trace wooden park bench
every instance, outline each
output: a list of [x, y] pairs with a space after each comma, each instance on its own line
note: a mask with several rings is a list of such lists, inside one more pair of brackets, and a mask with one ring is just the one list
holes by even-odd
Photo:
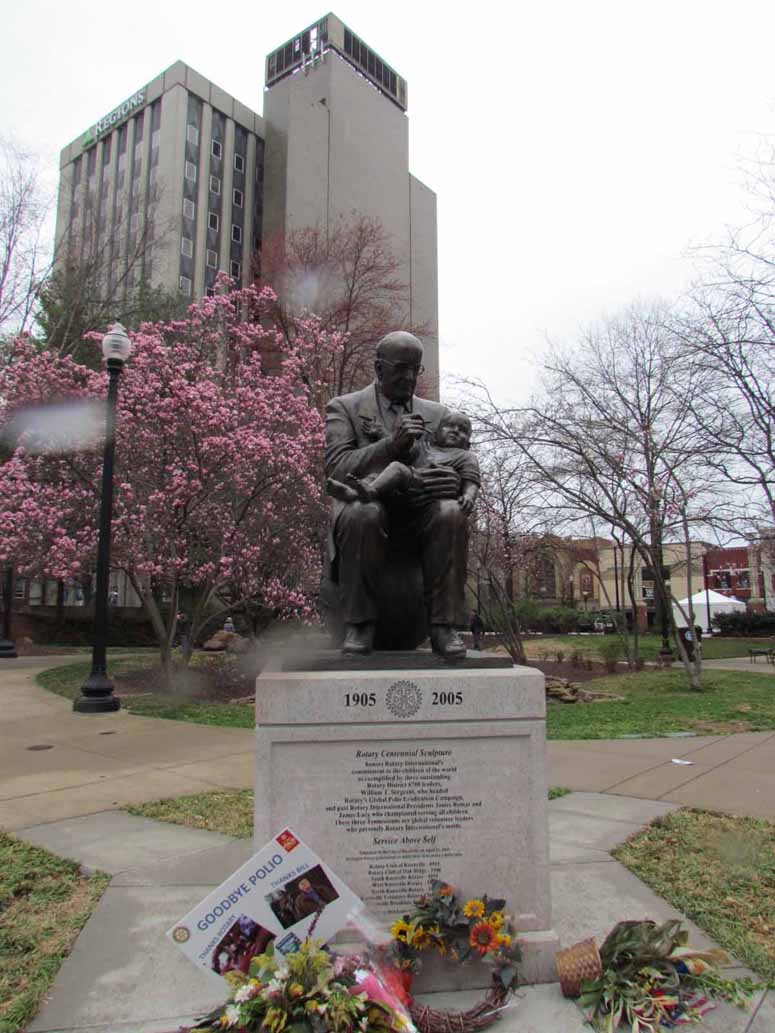
[[751, 663], [755, 663], [758, 656], [762, 656], [766, 657], [768, 663], [775, 665], [775, 651], [773, 648], [759, 649], [750, 648], [749, 651], [749, 659]]

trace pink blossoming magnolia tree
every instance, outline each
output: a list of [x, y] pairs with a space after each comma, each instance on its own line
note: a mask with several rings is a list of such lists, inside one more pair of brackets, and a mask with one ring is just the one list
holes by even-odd
[[[121, 377], [118, 399], [115, 492], [111, 566], [124, 571], [139, 595], [157, 636], [163, 667], [171, 684], [171, 653], [181, 589], [194, 599], [190, 633], [193, 640], [213, 615], [243, 605], [254, 615], [311, 617], [318, 578], [323, 507], [320, 483], [322, 432], [317, 374], [321, 353], [342, 347], [338, 335], [324, 332], [315, 318], [300, 319], [292, 341], [265, 323], [274, 296], [270, 290], [248, 289], [207, 298], [192, 306], [183, 321], [145, 326], [133, 339], [133, 353]], [[28, 431], [21, 434], [11, 457], [0, 468], [0, 562], [13, 559], [21, 573], [75, 579], [93, 566], [96, 548], [102, 442], [81, 449], [65, 440], [43, 449]], [[105, 399], [106, 377], [19, 339], [0, 377], [0, 423], [8, 422], [19, 409], [64, 399]]]

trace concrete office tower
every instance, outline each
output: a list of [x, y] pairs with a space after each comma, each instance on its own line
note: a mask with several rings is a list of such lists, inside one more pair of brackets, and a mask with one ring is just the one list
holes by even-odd
[[338, 216], [349, 217], [354, 210], [381, 220], [407, 285], [410, 325], [427, 325], [431, 332], [425, 336], [425, 394], [438, 398], [436, 195], [408, 172], [407, 83], [334, 16], [329, 15], [268, 56], [264, 119], [180, 61], [145, 85], [62, 150], [57, 218], [55, 266], [79, 268], [96, 296], [120, 301], [142, 282], [196, 298], [205, 294], [221, 270], [243, 286], [253, 281], [262, 240], [300, 226], [329, 227]]
[[55, 261], [60, 270], [70, 261], [93, 277], [118, 300], [142, 281], [193, 297], [203, 296], [221, 270], [245, 286], [252, 281], [255, 257], [261, 238], [264, 129], [261, 117], [180, 61], [175, 63], [63, 149], [57, 216]]
[[331, 13], [267, 56], [264, 113], [266, 147], [264, 171], [264, 238], [269, 240], [294, 228], [317, 226], [327, 230], [339, 216], [349, 217], [353, 211], [378, 218], [390, 236], [391, 248], [400, 260], [409, 298], [409, 318], [412, 325], [428, 324], [432, 333], [424, 335], [425, 393], [438, 399], [438, 336], [436, 195], [409, 172], [406, 82]]

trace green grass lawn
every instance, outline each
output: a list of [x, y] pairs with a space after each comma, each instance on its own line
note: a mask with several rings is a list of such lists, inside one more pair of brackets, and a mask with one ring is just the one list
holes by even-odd
[[253, 789], [208, 792], [151, 802], [124, 808], [129, 814], [218, 833], [237, 838], [250, 838], [253, 832]]
[[649, 670], [634, 674], [617, 674], [584, 683], [587, 689], [621, 695], [622, 701], [587, 704], [550, 704], [547, 717], [547, 737], [551, 739], [610, 739], [633, 735], [652, 737], [678, 732], [694, 732], [698, 734], [722, 734], [726, 732], [775, 729], [775, 676], [744, 672], [712, 670], [703, 672], [704, 692], [689, 691], [683, 670], [658, 671]]
[[[647, 670], [636, 674], [617, 674], [585, 683], [590, 689], [622, 696], [622, 701], [587, 704], [551, 704], [548, 709], [547, 736], [551, 739], [609, 739], [627, 736], [655, 737], [677, 732], [694, 732], [698, 734], [721, 734], [737, 731], [775, 729], [775, 675], [730, 671], [710, 670], [703, 673], [704, 692], [698, 693], [689, 690], [682, 669], [668, 671]], [[250, 728], [254, 725], [253, 705], [215, 702], [170, 694], [148, 692], [122, 697], [122, 704], [129, 713], [198, 723]], [[88, 662], [53, 668], [38, 675], [38, 682], [44, 687], [68, 698], [75, 698], [90, 669]], [[149, 654], [140, 658], [124, 656], [111, 659], [109, 670], [113, 675], [153, 664], [156, 656]]]
[[686, 809], [659, 818], [613, 851], [613, 855], [664, 898], [693, 921], [720, 945], [770, 983], [775, 983], [775, 823], [747, 818]]
[[[525, 646], [528, 657], [537, 660], [546, 659], [556, 661], [558, 651], [562, 652], [565, 662], [569, 661], [573, 652], [577, 652], [593, 659], [602, 660], [599, 647], [620, 641], [617, 635], [586, 634], [584, 635], [548, 635], [526, 641]], [[703, 637], [702, 642], [703, 659], [718, 659], [742, 657], [748, 657], [748, 650], [754, 648], [775, 648], [775, 638], [739, 638]], [[648, 634], [640, 637], [639, 643], [640, 654], [645, 661], [655, 660], [661, 647], [661, 637], [654, 634]]]
[[83, 875], [78, 864], [55, 856], [0, 832], [0, 1033], [19, 1033], [32, 1018], [79, 933], [109, 882], [109, 876], [101, 874]]

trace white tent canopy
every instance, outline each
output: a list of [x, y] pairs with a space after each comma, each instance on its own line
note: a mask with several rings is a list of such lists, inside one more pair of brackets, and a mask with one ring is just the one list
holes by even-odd
[[[737, 612], [745, 612], [747, 608], [745, 603], [712, 590], [703, 589], [694, 594], [691, 598], [697, 624], [707, 633], [711, 633], [711, 622], [716, 615]], [[675, 626], [679, 628], [686, 627], [687, 622], [677, 605], [673, 604], [673, 615]], [[688, 597], [680, 601], [680, 605], [688, 615], [689, 601]]]

